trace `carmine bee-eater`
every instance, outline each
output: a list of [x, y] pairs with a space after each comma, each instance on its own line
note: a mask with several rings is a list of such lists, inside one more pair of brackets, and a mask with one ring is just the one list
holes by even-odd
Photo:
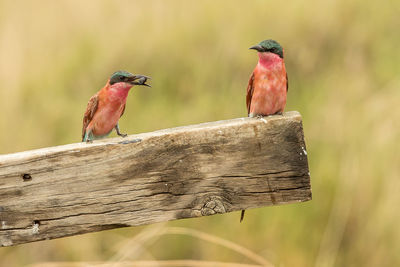
[[145, 83], [150, 78], [142, 75], [135, 75], [125, 71], [117, 71], [111, 76], [104, 87], [98, 92], [90, 98], [83, 118], [82, 141], [91, 142], [92, 140], [104, 138], [109, 135], [114, 128], [119, 136], [126, 137], [128, 134], [121, 134], [118, 124], [119, 119], [123, 115], [129, 91], [134, 85], [151, 86]]
[[[288, 87], [288, 80], [283, 57], [283, 49], [278, 42], [270, 39], [262, 41], [258, 44], [249, 48], [258, 51], [259, 60], [250, 78], [247, 88], [246, 102], [248, 115], [250, 117], [266, 116], [276, 114], [281, 114], [284, 110], [286, 103]], [[245, 211], [242, 210], [240, 221], [243, 220]]]

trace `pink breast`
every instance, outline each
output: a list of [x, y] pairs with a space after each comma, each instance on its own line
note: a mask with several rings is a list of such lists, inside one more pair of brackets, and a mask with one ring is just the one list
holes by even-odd
[[118, 122], [119, 119], [122, 112], [122, 109], [116, 109], [112, 107], [106, 106], [106, 107], [96, 113], [92, 121], [93, 125], [93, 134], [96, 135], [105, 135], [112, 131]]
[[261, 115], [265, 116], [274, 114], [278, 112], [283, 112], [286, 104], [286, 73], [283, 65], [283, 68], [278, 66], [278, 67], [268, 69], [264, 68], [256, 68], [255, 73], [255, 78], [253, 84], [253, 94], [250, 109], [250, 113], [252, 116]]
[[119, 120], [123, 110], [126, 103], [126, 97], [121, 97], [115, 95], [107, 97], [106, 101], [101, 101], [95, 114], [91, 122], [92, 126], [93, 126], [92, 130], [94, 135], [105, 135], [109, 133], [115, 127]]

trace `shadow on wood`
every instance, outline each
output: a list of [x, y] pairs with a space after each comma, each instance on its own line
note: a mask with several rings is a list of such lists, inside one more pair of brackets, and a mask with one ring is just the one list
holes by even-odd
[[124, 138], [107, 139], [90, 144], [79, 143], [0, 156], [0, 246], [8, 246], [35, 241], [62, 237], [120, 227], [148, 224], [164, 221], [209, 215], [259, 207], [311, 200], [310, 178], [301, 119], [299, 112], [288, 112], [281, 116], [273, 116], [262, 118], [242, 118], [182, 127], [135, 135]]

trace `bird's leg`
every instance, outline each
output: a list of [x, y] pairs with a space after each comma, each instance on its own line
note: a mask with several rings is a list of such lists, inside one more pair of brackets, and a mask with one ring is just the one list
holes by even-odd
[[115, 129], [117, 133], [117, 135], [121, 136], [122, 137], [127, 137], [127, 134], [123, 134], [120, 132], [118, 122], [115, 127]]

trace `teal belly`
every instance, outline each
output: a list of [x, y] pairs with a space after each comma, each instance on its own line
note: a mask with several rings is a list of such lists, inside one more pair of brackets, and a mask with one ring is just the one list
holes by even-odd
[[102, 135], [96, 135], [98, 136], [94, 135], [93, 136], [93, 140], [100, 139], [102, 139], [108, 137], [112, 131], [112, 130], [106, 134]]
[[88, 140], [96, 140], [105, 138], [109, 136], [112, 131], [113, 130], [109, 131], [107, 134], [101, 135], [95, 135], [91, 132], [88, 134], [87, 132], [85, 135], [83, 142], [86, 142]]

